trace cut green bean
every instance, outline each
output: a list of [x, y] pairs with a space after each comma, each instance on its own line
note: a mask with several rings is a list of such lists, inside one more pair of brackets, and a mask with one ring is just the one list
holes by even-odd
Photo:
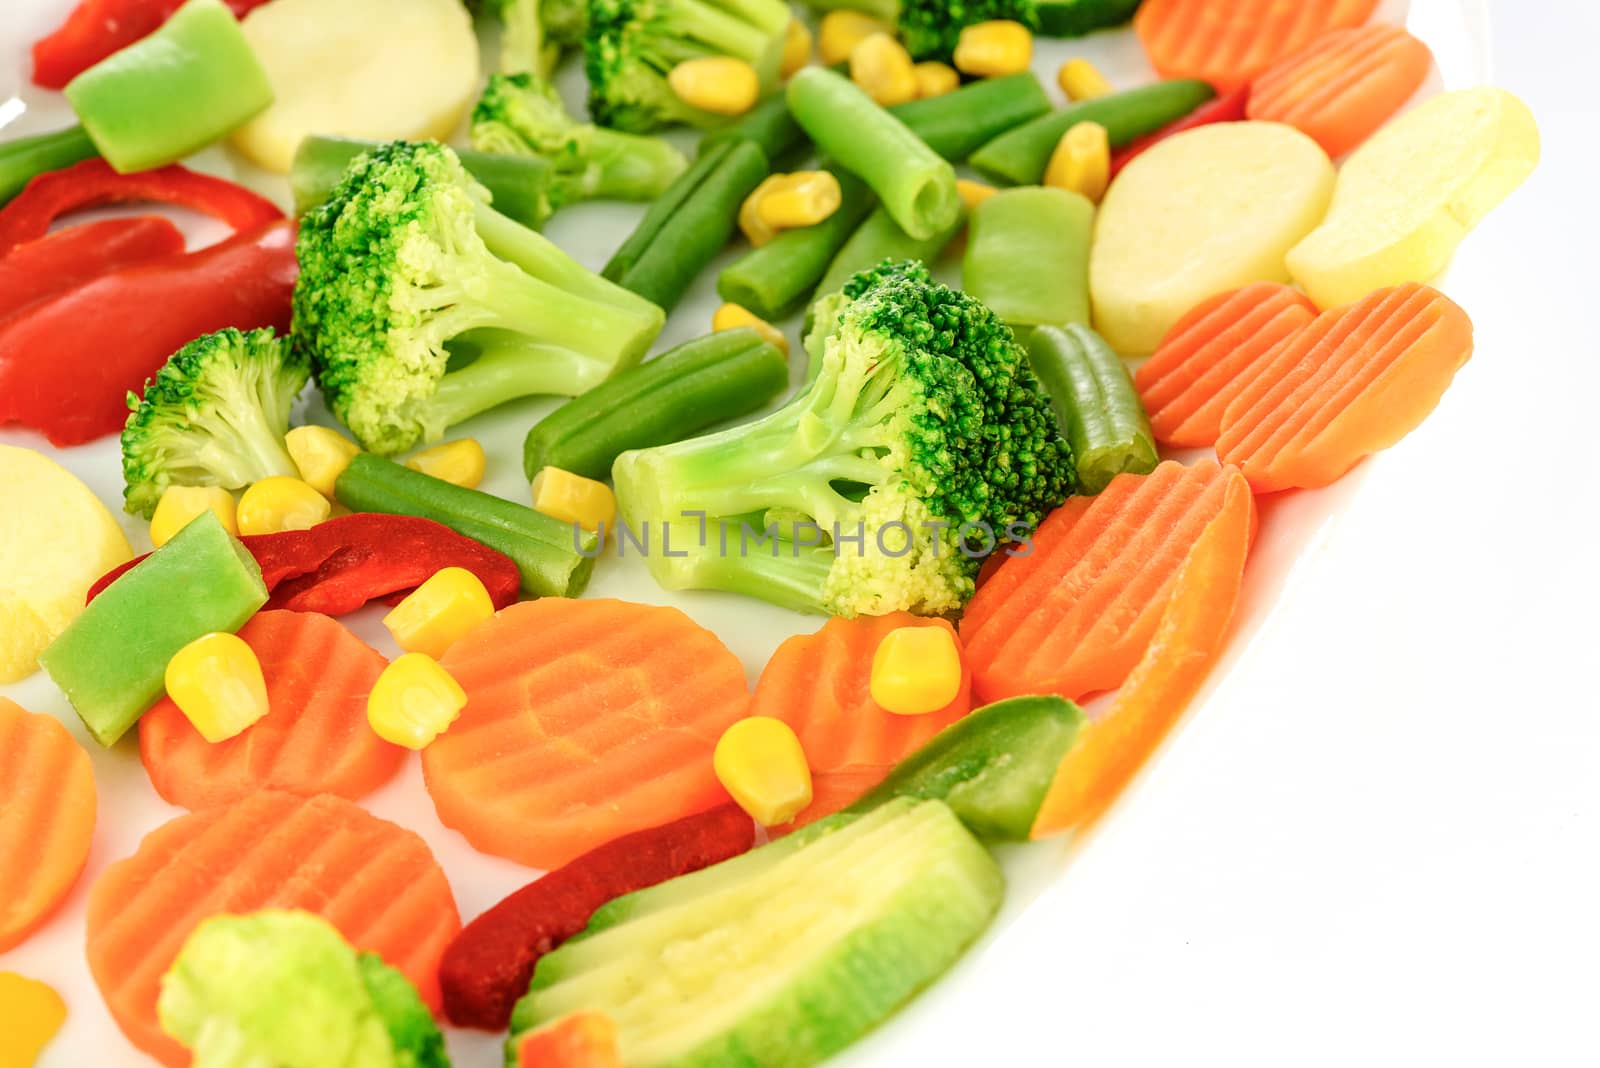
[[1033, 330], [1027, 344], [1030, 363], [1051, 400], [1066, 439], [1072, 447], [1083, 492], [1090, 495], [1100, 492], [1118, 473], [1149, 473], [1160, 462], [1148, 417], [1125, 366], [1108, 344], [1089, 328], [1075, 324], [1064, 327], [1044, 326]]
[[791, 115], [784, 94], [778, 93], [765, 99], [735, 121], [707, 133], [700, 141], [698, 152], [702, 156], [718, 145], [729, 141], [746, 140], [759, 146], [770, 162], [778, 160], [807, 143], [806, 135]]
[[1119, 93], [1075, 103], [1032, 120], [994, 138], [971, 155], [970, 165], [991, 179], [1021, 186], [1040, 183], [1051, 155], [1068, 129], [1081, 122], [1094, 121], [1106, 128], [1113, 149], [1187, 115], [1215, 95], [1213, 88], [1201, 80], [1181, 79], [1160, 82]]
[[749, 251], [720, 272], [716, 287], [723, 300], [741, 305], [759, 317], [773, 322], [798, 310], [814, 289], [840, 248], [873, 207], [876, 198], [858, 177], [836, 166], [829, 166], [841, 188], [841, 204], [828, 218], [812, 226], [785, 230], [763, 245]]
[[418, 516], [431, 519], [510, 557], [520, 570], [523, 590], [533, 596], [577, 596], [585, 589], [600, 549], [597, 535], [491, 494], [458, 486], [369, 453], [357, 453], [335, 484], [335, 497], [353, 511]]
[[962, 162], [980, 147], [999, 135], [1050, 112], [1051, 102], [1039, 80], [1031, 71], [971, 82], [952, 92], [895, 106], [888, 109], [939, 155], [953, 162]]
[[888, 260], [896, 261], [919, 260], [931, 265], [961, 228], [965, 215], [959, 213], [953, 224], [924, 240], [913, 239], [900, 227], [881, 204], [872, 211], [838, 251], [813, 294], [813, 300], [839, 290], [852, 275]]
[[24, 189], [32, 179], [40, 174], [66, 167], [97, 155], [93, 143], [81, 125], [62, 130], [18, 139], [0, 144], [0, 208]]
[[602, 275], [669, 311], [677, 304], [702, 269], [723, 249], [734, 231], [740, 204], [771, 171], [767, 156], [753, 141], [733, 139], [711, 147], [651, 206], [637, 228], [602, 270]]
[[975, 208], [968, 229], [968, 242], [963, 264], [963, 288], [1014, 327], [1090, 323], [1088, 269], [1095, 205], [1077, 193], [1051, 187], [1029, 186], [1004, 190], [987, 198]]
[[758, 409], [782, 392], [788, 383], [788, 363], [782, 352], [747, 327], [723, 331], [692, 340], [621, 374], [555, 410], [531, 429], [524, 442], [524, 470], [530, 480], [544, 467], [552, 466], [594, 479], [608, 479], [614, 459], [624, 451], [669, 444]]
[[[949, 226], [961, 210], [953, 166], [929, 147], [902, 121], [880, 107], [849, 79], [824, 67], [807, 67], [790, 79], [786, 92], [791, 112], [819, 149], [843, 167], [861, 178], [881, 200], [897, 223], [910, 235], [922, 240]], [[811, 282], [821, 276], [826, 260]]]
[[1140, 0], [1041, 0], [1036, 7], [1040, 35], [1050, 37], [1079, 37], [1097, 30], [1123, 24], [1131, 18], [1140, 4]]

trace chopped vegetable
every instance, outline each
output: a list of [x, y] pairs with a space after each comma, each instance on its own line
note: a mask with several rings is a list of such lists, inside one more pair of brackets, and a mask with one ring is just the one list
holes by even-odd
[[293, 352], [287, 340], [274, 337], [271, 327], [245, 332], [230, 328], [203, 336], [181, 347], [144, 387], [142, 400], [129, 399], [131, 411], [121, 437], [125, 510], [150, 517], [169, 486], [241, 488], [274, 476], [292, 476], [299, 472], [285, 445], [290, 408], [310, 377], [304, 356]]
[[953, 168], [920, 139], [906, 124], [881, 108], [847, 78], [826, 68], [816, 67], [800, 71], [788, 84], [785, 94], [794, 117], [819, 148], [862, 179], [881, 198], [895, 220], [909, 235], [922, 240], [949, 226], [960, 210]]
[[[1033, 0], [974, 0], [964, 3], [952, 3], [948, 0], [808, 0], [813, 7], [831, 9], [824, 17], [824, 30], [828, 20], [848, 14], [858, 18], [870, 16], [884, 33], [897, 33], [916, 60], [932, 59], [949, 61], [956, 50], [962, 31], [972, 25], [992, 20], [1013, 20], [1030, 29], [1036, 25]], [[824, 48], [822, 62], [828, 66], [838, 61]]]
[[[897, 264], [858, 275], [839, 294], [824, 298], [807, 351], [822, 352], [811, 386], [779, 412], [743, 426], [672, 445], [624, 453], [612, 468], [619, 504], [631, 528], [653, 527], [680, 549], [647, 557], [653, 575], [666, 589], [711, 588], [739, 592], [800, 610], [848, 615], [910, 610], [929, 615], [958, 610], [970, 596], [982, 549], [963, 551], [964, 539], [997, 539], [1012, 525], [1028, 526], [1071, 491], [1070, 454], [1021, 351], [1002, 322], [975, 300], [935, 283], [920, 264]], [[720, 553], [702, 532], [762, 539], [754, 551]], [[783, 521], [759, 518], [776, 508]]]
[[786, 722], [770, 717], [752, 716], [734, 722], [724, 731], [715, 748], [713, 764], [718, 780], [744, 811], [764, 827], [788, 823], [812, 802], [812, 781], [805, 755], [793, 730]]
[[[50, 89], [62, 89], [78, 74], [153, 32], [183, 5], [183, 0], [79, 0], [65, 22], [53, 32], [32, 45], [33, 84]], [[241, 17], [264, 0], [225, 0], [234, 15]]]
[[1495, 87], [1479, 87], [1436, 96], [1388, 125], [1348, 158], [1340, 171], [1331, 207], [1320, 225], [1288, 253], [1289, 271], [1320, 309], [1329, 309], [1357, 301], [1376, 288], [1429, 281], [1445, 269], [1461, 240], [1478, 222], [1522, 183], [1537, 165], [1540, 151], [1539, 132], [1532, 113], [1518, 97]]
[[1099, 494], [1113, 478], [1123, 473], [1149, 474], [1159, 461], [1150, 423], [1129, 374], [1117, 354], [1087, 326], [1075, 323], [1064, 327], [1043, 326], [1030, 333], [1027, 345], [1030, 363], [1052, 401], [1065, 436], [1072, 449], [1082, 493]]
[[743, 306], [726, 301], [717, 308], [712, 317], [712, 331], [717, 332], [747, 328], [751, 329], [762, 339], [786, 356], [789, 349], [788, 338], [782, 331], [769, 322], [758, 317]]
[[854, 10], [840, 9], [827, 11], [822, 15], [819, 25], [819, 59], [824, 66], [834, 66], [846, 62], [857, 45], [869, 37], [879, 34], [892, 37], [894, 30], [892, 22]]
[[781, 183], [758, 201], [758, 208], [764, 224], [778, 231], [818, 225], [839, 209], [842, 199], [839, 181], [833, 173], [825, 169], [794, 172], [781, 176]]
[[912, 59], [908, 51], [888, 33], [878, 32], [866, 36], [849, 51], [849, 77], [871, 100], [884, 108], [918, 99], [919, 88]]
[[612, 490], [602, 482], [576, 475], [555, 467], [546, 466], [537, 472], [531, 482], [531, 494], [534, 509], [542, 514], [602, 535], [614, 527], [616, 504]]
[[1107, 194], [1097, 219], [1090, 274], [1095, 327], [1118, 352], [1129, 356], [1149, 354], [1183, 314], [1203, 299], [1257, 281], [1288, 281], [1285, 256], [1323, 217], [1334, 185], [1334, 170], [1325, 153], [1303, 133], [1279, 124], [1245, 122], [1208, 125], [1179, 134], [1151, 148], [1125, 170]]
[[356, 954], [335, 926], [314, 913], [273, 908], [246, 915], [219, 915], [203, 921], [188, 937], [163, 979], [156, 1009], [162, 1029], [193, 1052], [192, 1068], [233, 1068], [269, 1064], [283, 1068], [321, 1068], [328, 1065], [392, 1065], [396, 1068], [449, 1068], [442, 1035], [409, 980], [371, 953]]
[[874, 653], [871, 674], [870, 692], [873, 701], [886, 711], [897, 715], [920, 716], [943, 709], [956, 699], [967, 679], [953, 634], [946, 630], [909, 625], [885, 634]]
[[250, 646], [234, 634], [218, 632], [205, 635], [188, 643], [169, 660], [164, 674], [167, 696], [208, 743], [215, 744], [235, 737], [266, 715], [269, 709], [266, 685], [259, 662]]
[[481, 444], [474, 438], [464, 438], [438, 444], [415, 454], [405, 461], [405, 467], [468, 489], [475, 489], [481, 482], [486, 470], [487, 456]]
[[1007, 129], [971, 153], [971, 166], [987, 177], [1010, 184], [1037, 184], [1043, 177], [1051, 156], [1068, 130], [1080, 122], [1096, 122], [1106, 128], [1111, 146], [1116, 148], [1190, 113], [1215, 95], [1209, 84], [1195, 80], [1177, 80], [1152, 84], [1076, 103]]
[[830, 294], [838, 292], [852, 276], [886, 262], [919, 261], [931, 267], [968, 219], [965, 208], [952, 225], [924, 240], [912, 239], [896, 222], [881, 203], [872, 210], [838, 250], [812, 294], [813, 303]]
[[729, 141], [749, 141], [759, 148], [768, 161], [779, 161], [806, 143], [805, 135], [791, 116], [783, 94], [777, 93], [763, 100], [743, 116], [712, 129], [702, 136], [698, 149], [699, 156], [704, 157], [716, 146]]
[[712, 770], [712, 751], [724, 728], [747, 712], [749, 700], [741, 664], [717, 637], [676, 609], [605, 600], [551, 598], [512, 606], [453, 646], [440, 663], [464, 689], [469, 702], [459, 722], [423, 752], [424, 778], [443, 824], [463, 833], [476, 849], [537, 868], [552, 869], [618, 836], [711, 808], [727, 799]]
[[724, 804], [713, 809], [625, 835], [597, 847], [513, 893], [466, 925], [446, 950], [439, 969], [445, 1010], [454, 1024], [496, 1031], [507, 1028], [515, 1001], [525, 993], [539, 958], [582, 930], [595, 910], [613, 899], [742, 854], [754, 843], [754, 827], [749, 817], [735, 805]]
[[565, 47], [580, 46], [587, 21], [586, 4], [581, 0], [466, 0], [469, 10], [486, 12], [501, 23], [498, 68], [502, 74], [530, 73], [547, 79], [553, 74]]
[[[639, 360], [663, 325], [662, 309], [589, 272], [548, 240], [492, 210], [450, 149], [433, 143], [396, 142], [354, 160], [334, 195], [303, 218], [296, 249], [302, 274], [295, 291], [294, 343], [309, 353], [314, 373], [332, 410], [366, 448], [387, 455], [442, 436], [447, 428], [511, 399], [542, 393], [577, 395]], [[477, 355], [452, 371], [451, 341]]]
[[[511, 1050], [522, 1033], [580, 1006], [612, 1017], [630, 1065], [746, 1063], [816, 1064], [874, 1027], [950, 966], [988, 925], [1003, 897], [1003, 879], [997, 864], [943, 803], [894, 800], [865, 815], [834, 817], [729, 861], [618, 899], [596, 911], [584, 933], [540, 960], [529, 991], [513, 1013]], [[671, 967], [627, 967], [633, 960], [673, 962]]]
[[118, 269], [172, 256], [184, 251], [184, 238], [176, 226], [162, 217], [144, 216], [129, 218], [115, 218], [74, 225], [20, 245], [0, 257], [0, 322], [36, 302], [69, 291]]
[[[0, 696], [0, 797], [0, 854], [7, 862], [0, 870], [0, 954], [20, 944], [50, 916], [76, 883], [88, 856], [96, 818], [95, 778], [88, 754], [52, 715], [30, 713]], [[20, 1020], [12, 1017], [0, 1034], [0, 1053]]]
[[521, 574], [522, 588], [533, 596], [578, 596], [586, 586], [598, 552], [598, 538], [587, 535], [580, 538], [572, 527], [502, 498], [454, 485], [364, 452], [356, 457], [336, 482], [336, 495], [341, 502], [356, 512], [377, 512], [430, 519], [512, 558]]
[[579, 1011], [542, 1024], [518, 1036], [515, 1044], [516, 1068], [623, 1068], [615, 1023], [603, 1013]]
[[1249, 83], [1278, 60], [1296, 53], [1326, 31], [1364, 24], [1378, 5], [1378, 0], [1301, 0], [1289, 5], [1275, 0], [1145, 0], [1132, 22], [1154, 68], [1165, 77], [1198, 78], [1209, 82], [1225, 93]]
[[83, 610], [84, 595], [99, 574], [129, 559], [132, 552], [126, 537], [106, 508], [83, 483], [53, 460], [33, 450], [0, 444], [0, 501], [9, 502], [0, 512], [0, 684], [17, 681], [35, 673], [39, 656]]
[[1000, 77], [1027, 71], [1032, 61], [1033, 38], [1028, 26], [1013, 19], [992, 19], [967, 25], [961, 29], [951, 58], [956, 69], [967, 76], [981, 78]]
[[187, 0], [158, 29], [79, 74], [63, 90], [100, 155], [120, 172], [142, 171], [174, 162], [224, 137], [273, 103], [273, 86], [235, 17], [220, 0]]
[[423, 653], [437, 660], [454, 643], [475, 627], [493, 617], [496, 607], [481, 580], [468, 569], [452, 566], [439, 569], [384, 616], [383, 624], [403, 651]]
[[[133, 1045], [172, 1067], [191, 1064], [188, 1052], [164, 1032], [157, 1018], [161, 981], [192, 932], [205, 920], [225, 914], [244, 915], [263, 908], [302, 909], [328, 920], [353, 947], [377, 954], [407, 977], [430, 1008], [440, 1003], [436, 971], [440, 955], [461, 925], [448, 882], [424, 841], [414, 833], [372, 815], [350, 801], [324, 794], [306, 798], [264, 789], [236, 803], [178, 816], [146, 835], [135, 854], [108, 866], [89, 894], [86, 953], [92, 973], [113, 1019]], [[197, 879], [189, 865], [170, 862], [179, 853], [208, 859], [205, 878]]]
[[1066, 132], [1051, 156], [1044, 175], [1043, 184], [1076, 193], [1093, 203], [1100, 203], [1110, 182], [1110, 151], [1109, 136], [1105, 128], [1096, 122], [1079, 122]]
[[1081, 57], [1071, 59], [1062, 64], [1057, 73], [1057, 81], [1069, 101], [1076, 102], [1112, 95], [1115, 90], [1105, 76], [1090, 60]]
[[692, 58], [677, 63], [668, 73], [668, 84], [674, 95], [683, 103], [696, 110], [714, 115], [737, 116], [748, 112], [759, 100], [761, 93], [761, 76], [750, 63], [736, 57], [719, 55]]
[[1211, 124], [1241, 121], [1245, 120], [1250, 88], [1246, 86], [1202, 104], [1186, 115], [1122, 145], [1113, 151], [1110, 168], [1110, 177], [1114, 179], [1126, 165], [1154, 145], [1184, 131]]
[[1039, 0], [1036, 7], [1039, 34], [1050, 37], [1077, 37], [1102, 29], [1126, 23], [1140, 6], [1141, 0]]
[[962, 289], [991, 309], [1012, 327], [1089, 323], [1088, 261], [1095, 210], [1091, 201], [1076, 193], [1054, 188], [1024, 187], [1006, 190], [987, 198], [972, 212], [962, 274]]
[[0, 1034], [0, 1062], [15, 1068], [33, 1068], [43, 1050], [60, 1030], [67, 1017], [67, 1007], [60, 995], [48, 984], [10, 972], [0, 972], [0, 1019], [6, 1020], [6, 1027]]
[[622, 374], [552, 412], [530, 430], [524, 444], [524, 472], [531, 479], [544, 467], [555, 467], [592, 479], [607, 478], [617, 456], [626, 451], [680, 441], [713, 425], [742, 416], [774, 399], [788, 384], [788, 367], [782, 354], [751, 329], [733, 329], [689, 341]]
[[335, 482], [351, 460], [360, 450], [358, 446], [343, 435], [329, 428], [315, 425], [308, 425], [290, 429], [284, 437], [285, 447], [295, 465], [301, 478], [326, 497], [333, 498]]
[[366, 698], [387, 664], [384, 657], [335, 620], [314, 612], [260, 611], [236, 635], [255, 656], [265, 681], [267, 713], [234, 738], [214, 743], [203, 737], [170, 697], [160, 700], [139, 722], [139, 756], [156, 792], [169, 803], [196, 811], [233, 803], [264, 790], [284, 790], [304, 796], [326, 793], [357, 801], [390, 781], [404, 764], [404, 751], [383, 741], [366, 726]]
[[780, 78], [787, 79], [810, 62], [813, 45], [813, 38], [810, 29], [799, 18], [791, 17], [786, 32], [779, 74]]
[[237, 504], [236, 519], [240, 533], [247, 536], [272, 534], [308, 529], [328, 519], [331, 513], [331, 502], [308, 483], [291, 476], [270, 476], [254, 483], [245, 490]]
[[204, 513], [186, 526], [177, 535], [96, 597], [39, 658], [40, 664], [63, 691], [95, 739], [109, 748], [164, 691], [163, 674], [168, 660], [193, 639], [214, 631], [235, 631], [268, 600], [255, 560], [222, 527], [214, 513]]
[[38, 176], [68, 167], [82, 160], [93, 157], [96, 153], [93, 143], [81, 126], [0, 142], [0, 206], [4, 206], [25, 188], [28, 183]]
[[230, 536], [238, 537], [236, 503], [230, 491], [216, 487], [175, 486], [164, 491], [151, 517], [149, 534], [153, 548], [160, 548], [190, 522], [203, 512], [212, 512]]
[[1431, 411], [1473, 350], [1472, 322], [1459, 306], [1432, 288], [1414, 283], [1375, 292], [1354, 305], [1322, 313], [1316, 320], [1263, 357], [1261, 367], [1227, 406], [1216, 448], [1220, 460], [1238, 465], [1256, 492], [1318, 487], [1333, 482], [1364, 457], [1393, 445], [1417, 426]]
[[918, 100], [939, 96], [956, 91], [961, 85], [960, 76], [955, 69], [944, 63], [937, 61], [925, 61], [914, 64], [913, 71], [916, 82]]
[[385, 668], [369, 695], [367, 718], [372, 730], [384, 740], [407, 749], [420, 750], [427, 748], [458, 719], [467, 699], [459, 684], [430, 655], [408, 651]]
[[1039, 80], [1030, 72], [1005, 77], [972, 82], [951, 93], [900, 105], [891, 110], [915, 135], [938, 154], [953, 162], [960, 162], [994, 138], [1050, 112], [1050, 102]]
[[1264, 358], [1281, 342], [1304, 329], [1316, 316], [1315, 306], [1297, 290], [1278, 283], [1260, 282], [1218, 295], [1195, 306], [1172, 327], [1150, 359], [1141, 365], [1134, 378], [1157, 441], [1178, 447], [1213, 446], [1220, 435], [1225, 409], [1264, 364]]

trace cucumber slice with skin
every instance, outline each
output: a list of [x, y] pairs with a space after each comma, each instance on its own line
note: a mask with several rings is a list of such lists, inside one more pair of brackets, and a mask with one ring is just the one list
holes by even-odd
[[577, 1009], [605, 1012], [616, 1022], [623, 1063], [632, 1068], [706, 1068], [729, 1065], [795, 1068], [815, 1064], [870, 1030], [953, 963], [988, 924], [1002, 899], [1003, 879], [994, 861], [943, 802], [899, 798], [864, 814], [842, 813], [738, 858], [621, 898], [596, 912], [585, 932], [541, 960], [528, 993], [513, 1014], [509, 1064], [520, 1033]]

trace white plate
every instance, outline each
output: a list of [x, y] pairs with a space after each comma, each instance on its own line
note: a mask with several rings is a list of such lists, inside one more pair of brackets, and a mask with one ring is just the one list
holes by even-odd
[[[1148, 1012], [1119, 1013], [1084, 999], [1104, 978], [1106, 995], [1125, 1005], [1141, 998], [1141, 972], [1172, 967], [1189, 941], [1166, 929], [1166, 938], [1135, 943], [1145, 960], [1119, 956], [1114, 946], [1058, 962], [1038, 945], [1040, 935], [1129, 923], [1128, 916], [1083, 911], [1066, 896], [1073, 879], [1061, 880], [1074, 846], [1058, 840], [1002, 852], [1011, 887], [1005, 909], [990, 935], [951, 975], [876, 1034], [839, 1059], [842, 1064], [969, 1064], [973, 1054], [1003, 1051], [1025, 1063], [1064, 1063], [1091, 1020], [1149, 1020], [1148, 1033], [1130, 1031], [1098, 1048], [1102, 1056], [1135, 1048], [1182, 1050], [1157, 1038], [1162, 1017], [1190, 1019], [1179, 998], [1152, 1002]], [[62, 911], [26, 944], [0, 957], [0, 967], [49, 980], [70, 1002], [69, 1023], [45, 1054], [43, 1068], [119, 1067], [151, 1063], [128, 1046], [101, 1004], [82, 956], [83, 914], [88, 888], [105, 865], [130, 853], [143, 834], [180, 811], [161, 802], [150, 788], [132, 743], [107, 752], [90, 742], [61, 696], [42, 674], [0, 693], [66, 722], [94, 756], [102, 807], [88, 868]], [[1282, 681], [1253, 654], [1269, 612], [1303, 579], [1319, 577], [1310, 558], [1329, 545], [1334, 524], [1377, 464], [1367, 464], [1329, 490], [1267, 503], [1232, 646], [1170, 752], [1187, 748], [1195, 721], [1228, 721], [1215, 693], [1247, 690], [1249, 676]], [[742, 659], [752, 682], [775, 645], [791, 634], [813, 630], [821, 623], [751, 601], [719, 594], [668, 595], [654, 586], [638, 560], [604, 559], [590, 588], [592, 594], [677, 605], [717, 632]], [[463, 917], [470, 918], [532, 877], [530, 870], [477, 853], [438, 823], [414, 758], [396, 781], [363, 802], [373, 811], [422, 833], [450, 876]], [[1406, 24], [1433, 49], [1440, 68], [1425, 93], [1483, 82], [1489, 71], [1488, 25], [1482, 5], [1465, 0], [1388, 0], [1378, 18]], [[10, 0], [0, 12], [0, 102], [16, 91], [26, 108], [0, 103], [0, 125], [8, 137], [61, 125], [69, 115], [59, 97], [26, 86], [26, 44], [59, 22], [69, 0]], [[1144, 884], [1152, 864], [1123, 871], [1129, 883], [1105, 883], [1117, 863], [1117, 838], [1135, 808], [1168, 800], [1173, 771], [1187, 756], [1161, 761], [1159, 790], [1148, 775], [1071, 872], [1084, 888], [1103, 887], [1100, 901], [1151, 912], [1153, 931], [1168, 897]], [[492, 457], [484, 489], [520, 500], [528, 490], [520, 468], [520, 438], [549, 402], [512, 405], [462, 428], [482, 440]], [[579, 204], [553, 219], [546, 232], [596, 269], [634, 224], [639, 208]], [[1118, 84], [1136, 84], [1152, 77], [1130, 32], [1117, 32], [1078, 42], [1040, 41], [1034, 68], [1053, 90], [1054, 70], [1068, 55], [1088, 55]], [[121, 491], [114, 438], [76, 449], [52, 450], [37, 435], [6, 428], [0, 442], [38, 448], [58, 458], [116, 511]], [[1181, 931], [1226, 938], [1244, 931], [1261, 903], [1231, 898], [1232, 885], [1222, 878], [1193, 889], [1211, 922]], [[714, 268], [706, 272], [666, 326], [662, 346], [704, 333], [714, 304]], [[287, 204], [284, 188], [220, 149], [199, 156], [197, 167], [249, 182]], [[450, 1035], [452, 1055], [462, 1067], [499, 1064], [499, 1040], [457, 1030]], [[363, 638], [392, 654], [374, 609], [345, 619]], [[196, 241], [214, 240], [220, 230], [207, 220], [183, 213], [184, 227]], [[1215, 777], [1231, 774], [1200, 750], [1190, 771]], [[136, 551], [149, 546], [144, 523], [122, 517]], [[581, 95], [580, 76], [569, 63], [560, 82], [572, 101]], [[1426, 526], [1425, 511], [1408, 512], [1396, 501], [1403, 522]], [[1251, 760], [1272, 761], [1270, 746], [1252, 747]], [[1193, 1004], [1211, 1004], [1215, 991], [1196, 989]], [[311, 402], [306, 417], [329, 422], [319, 403]], [[1287, 705], [1303, 696], [1288, 687], [1275, 695]], [[1302, 725], [1293, 740], [1301, 744], [1318, 733]], [[1315, 811], [1336, 814], [1340, 804], [1332, 798]], [[1238, 796], [1213, 782], [1217, 799]], [[1060, 1031], [1062, 1042], [1045, 1044], [1043, 1036]], [[1286, 843], [1294, 837], [1289, 826], [1276, 827]], [[1197, 828], [1173, 820], [1168, 826], [1180, 832]], [[1044, 996], [1059, 984], [1064, 1000]], [[1141, 840], [1124, 838], [1124, 853]]]

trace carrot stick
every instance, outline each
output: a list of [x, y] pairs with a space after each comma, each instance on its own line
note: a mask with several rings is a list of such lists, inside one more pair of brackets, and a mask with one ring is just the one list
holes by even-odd
[[1201, 78], [1225, 93], [1247, 84], [1278, 60], [1300, 50], [1325, 31], [1363, 24], [1377, 7], [1378, 0], [1176, 0], [1145, 0], [1134, 20], [1135, 29], [1155, 69], [1165, 78]]

